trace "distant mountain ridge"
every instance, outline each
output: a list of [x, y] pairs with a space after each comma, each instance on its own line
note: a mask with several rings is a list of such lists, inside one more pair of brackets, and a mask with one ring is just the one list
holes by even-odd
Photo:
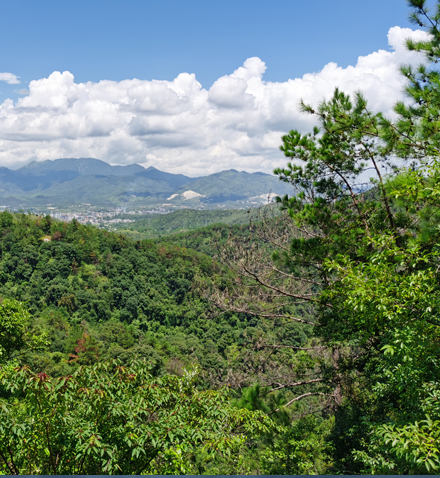
[[262, 201], [262, 197], [270, 193], [281, 195], [290, 192], [290, 187], [285, 183], [279, 181], [277, 177], [263, 173], [252, 173], [240, 172], [232, 169], [202, 177], [193, 178], [180, 174], [175, 174], [161, 171], [153, 167], [146, 168], [137, 164], [122, 166], [113, 166], [101, 160], [93, 158], [62, 158], [57, 160], [34, 161], [16, 170], [12, 170], [4, 167], [0, 167], [0, 201], [10, 207], [23, 206], [43, 206], [49, 204], [62, 207], [82, 203], [111, 207], [125, 205], [163, 205], [179, 207], [202, 205], [206, 207], [215, 207], [223, 203], [229, 205]]
[[56, 160], [34, 161], [17, 170], [17, 172], [36, 174], [43, 174], [54, 171], [74, 171], [81, 175], [101, 175], [124, 176], [132, 175], [145, 170], [145, 168], [137, 164], [122, 166], [113, 166], [101, 160], [93, 158], [61, 158]]
[[146, 177], [150, 179], [159, 181], [163, 181], [170, 185], [174, 189], [194, 181], [199, 178], [191, 178], [181, 174], [174, 174], [163, 172], [151, 166], [150, 167], [141, 171], [136, 173], [135, 175], [141, 177]]

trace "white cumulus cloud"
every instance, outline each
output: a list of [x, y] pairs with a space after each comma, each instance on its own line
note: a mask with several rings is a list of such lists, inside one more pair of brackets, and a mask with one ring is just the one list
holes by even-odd
[[[244, 64], [229, 75], [219, 78], [209, 90], [202, 87], [194, 74], [182, 73], [172, 81], [156, 80], [148, 81], [139, 79], [77, 83], [70, 72], [54, 72], [47, 78], [31, 81], [28, 95], [14, 102], [9, 99], [0, 104], [0, 162], [2, 166], [16, 167], [30, 160], [42, 160], [63, 157], [94, 157], [116, 164], [138, 163], [147, 166], [152, 165], [167, 171], [192, 175], [203, 175], [230, 168], [251, 171], [269, 171], [286, 163], [278, 149], [281, 135], [293, 128], [306, 131], [311, 128], [313, 119], [300, 113], [297, 106], [301, 98], [313, 104], [331, 96], [336, 86], [350, 94], [362, 89], [372, 108], [390, 115], [395, 102], [403, 97], [404, 80], [398, 71], [401, 64], [417, 64], [424, 60], [419, 54], [407, 51], [404, 44], [407, 37], [426, 38], [426, 33], [393, 26], [388, 35], [390, 51], [380, 50], [359, 58], [356, 64], [343, 69], [335, 63], [328, 63], [321, 71], [283, 82], [264, 81], [265, 63], [257, 57], [247, 59]], [[15, 75], [0, 72], [0, 80], [11, 82], [19, 81]]]
[[18, 76], [14, 74], [6, 72], [0, 72], [0, 81], [3, 81], [9, 84], [20, 84], [20, 81]]

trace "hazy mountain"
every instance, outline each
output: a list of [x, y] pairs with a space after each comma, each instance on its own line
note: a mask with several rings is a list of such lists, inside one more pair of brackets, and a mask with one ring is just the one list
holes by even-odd
[[199, 178], [191, 178], [181, 174], [174, 174], [163, 172], [151, 166], [150, 167], [142, 171], [136, 173], [136, 176], [149, 178], [153, 180], [162, 181], [168, 184], [172, 189], [176, 189], [183, 185], [194, 181]]
[[101, 205], [110, 206], [126, 203], [128, 198], [139, 198], [156, 197], [162, 201], [172, 190], [166, 183], [159, 181], [154, 181], [147, 178], [138, 178], [134, 176], [128, 176], [120, 177], [114, 176], [87, 175], [80, 176], [69, 182], [55, 185], [48, 190], [43, 191], [35, 197], [38, 202], [49, 203], [66, 206], [70, 204], [87, 203], [94, 205]]
[[73, 170], [51, 171], [42, 171], [41, 174], [35, 174], [20, 170], [14, 171], [7, 168], [0, 168], [0, 182], [3, 186], [8, 185], [13, 185], [20, 190], [28, 192], [36, 189], [47, 189], [55, 184], [73, 180], [81, 174]]
[[205, 197], [199, 199], [203, 202], [208, 203], [219, 203], [229, 201], [240, 201], [252, 198], [257, 198], [261, 196], [266, 196], [271, 193], [281, 195], [291, 192], [291, 188], [287, 183], [281, 182], [277, 177], [260, 172], [254, 173], [240, 172], [232, 169], [217, 173], [204, 177], [199, 178], [189, 184], [179, 188], [175, 193], [181, 194], [189, 189]]
[[129, 176], [145, 170], [142, 166], [136, 164], [124, 166], [113, 166], [103, 161], [92, 158], [61, 158], [61, 159], [41, 161], [40, 162], [34, 161], [17, 170], [17, 172], [27, 174], [41, 175], [48, 172], [61, 171], [74, 171], [82, 175], [94, 175], [117, 176]]
[[215, 207], [222, 203], [263, 202], [269, 193], [281, 195], [290, 192], [289, 185], [281, 182], [274, 176], [262, 173], [249, 173], [230, 170], [198, 178], [191, 178], [184, 175], [164, 172], [152, 167], [146, 169], [139, 165], [112, 166], [105, 162], [91, 158], [67, 158], [50, 161], [32, 162], [16, 171], [6, 168], [0, 168], [0, 202], [11, 207], [22, 206], [43, 206], [49, 204], [57, 206], [66, 206], [81, 203], [111, 207], [121, 205], [151, 205], [167, 203], [178, 207], [199, 204]]

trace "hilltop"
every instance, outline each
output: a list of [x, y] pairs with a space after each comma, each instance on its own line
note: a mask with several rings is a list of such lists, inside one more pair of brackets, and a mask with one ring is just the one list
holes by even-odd
[[92, 158], [63, 158], [38, 162], [34, 161], [17, 170], [0, 167], [0, 202], [11, 208], [22, 207], [43, 207], [48, 205], [62, 207], [86, 203], [92, 206], [114, 207], [121, 206], [163, 206], [179, 208], [185, 207], [209, 209], [228, 206], [234, 208], [263, 204], [274, 195], [283, 195], [292, 191], [288, 184], [279, 181], [277, 177], [260, 172], [249, 173], [232, 169], [201, 177], [192, 178], [184, 175], [165, 172], [153, 167], [146, 168], [137, 164], [122, 166], [113, 166], [103, 161]]

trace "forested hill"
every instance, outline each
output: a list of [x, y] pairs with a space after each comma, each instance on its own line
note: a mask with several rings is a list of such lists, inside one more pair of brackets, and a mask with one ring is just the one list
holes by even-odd
[[249, 224], [237, 225], [232, 225], [217, 223], [191, 231], [187, 231], [178, 233], [168, 236], [156, 238], [151, 240], [153, 244], [160, 244], [164, 243], [193, 250], [214, 258], [219, 254], [219, 250], [226, 242], [231, 234], [236, 238], [249, 236]]
[[234, 226], [249, 224], [250, 219], [256, 217], [258, 209], [208, 210], [181, 209], [167, 214], [153, 214], [137, 218], [136, 216], [125, 214], [118, 217], [135, 221], [131, 223], [118, 223], [112, 224], [116, 231], [137, 240], [142, 239], [154, 239], [166, 236], [163, 240], [167, 242], [172, 239], [174, 243], [179, 244], [173, 237], [176, 233], [180, 237], [182, 233], [193, 231], [197, 231], [208, 226], [222, 224]]
[[[136, 357], [152, 359], [160, 370], [179, 374], [185, 364], [197, 364], [203, 369], [206, 387], [224, 383], [226, 378], [240, 386], [252, 384], [255, 380], [253, 363], [263, 360], [264, 351], [255, 350], [254, 343], [263, 332], [272, 333], [259, 319], [244, 314], [222, 313], [212, 307], [203, 297], [203, 289], [213, 282], [227, 282], [229, 273], [221, 269], [210, 257], [185, 248], [148, 241], [137, 242], [120, 235], [76, 223], [63, 223], [47, 218], [4, 212], [0, 214], [0, 295], [4, 298], [13, 298], [25, 303], [34, 317], [35, 332], [47, 332], [50, 344], [46, 350], [28, 354], [24, 359], [34, 370], [47, 372], [55, 376], [66, 375], [82, 364], [91, 364], [117, 357], [128, 364]], [[306, 331], [295, 323], [276, 330], [279, 335], [287, 334], [292, 345], [301, 345], [307, 340]], [[277, 368], [283, 353], [272, 355], [269, 363]], [[250, 351], [252, 355], [245, 361], [243, 357]]]
[[[362, 93], [348, 94], [336, 88], [333, 95], [316, 105], [300, 105], [317, 123], [309, 133], [293, 130], [283, 136], [281, 150], [289, 160], [285, 168], [276, 168], [274, 180], [296, 192], [277, 201], [282, 213], [264, 216], [248, 225], [212, 225], [202, 230], [142, 242], [92, 227], [22, 214], [0, 212], [0, 474], [25, 475], [147, 474], [152, 475], [320, 475], [415, 475], [440, 473], [440, 190], [440, 70], [440, 1], [409, 0], [411, 20], [426, 30], [425, 41], [407, 40], [408, 51], [425, 53], [426, 66], [402, 68], [409, 102], [396, 103], [392, 122], [384, 113], [371, 110]], [[249, 175], [231, 170], [219, 176], [221, 188], [208, 198], [207, 177], [179, 187], [166, 201], [224, 201], [223, 184], [245, 195]], [[110, 180], [88, 176], [84, 191], [99, 196], [96, 180], [115, 194], [122, 175]], [[65, 199], [70, 172], [55, 189]], [[369, 176], [375, 188], [363, 194], [359, 186]], [[135, 171], [138, 184], [153, 180]], [[161, 181], [168, 177], [151, 170], [146, 173]], [[265, 176], [259, 177], [262, 194], [268, 190]], [[211, 249], [219, 242], [218, 263]], [[150, 190], [119, 189], [147, 195]]]

